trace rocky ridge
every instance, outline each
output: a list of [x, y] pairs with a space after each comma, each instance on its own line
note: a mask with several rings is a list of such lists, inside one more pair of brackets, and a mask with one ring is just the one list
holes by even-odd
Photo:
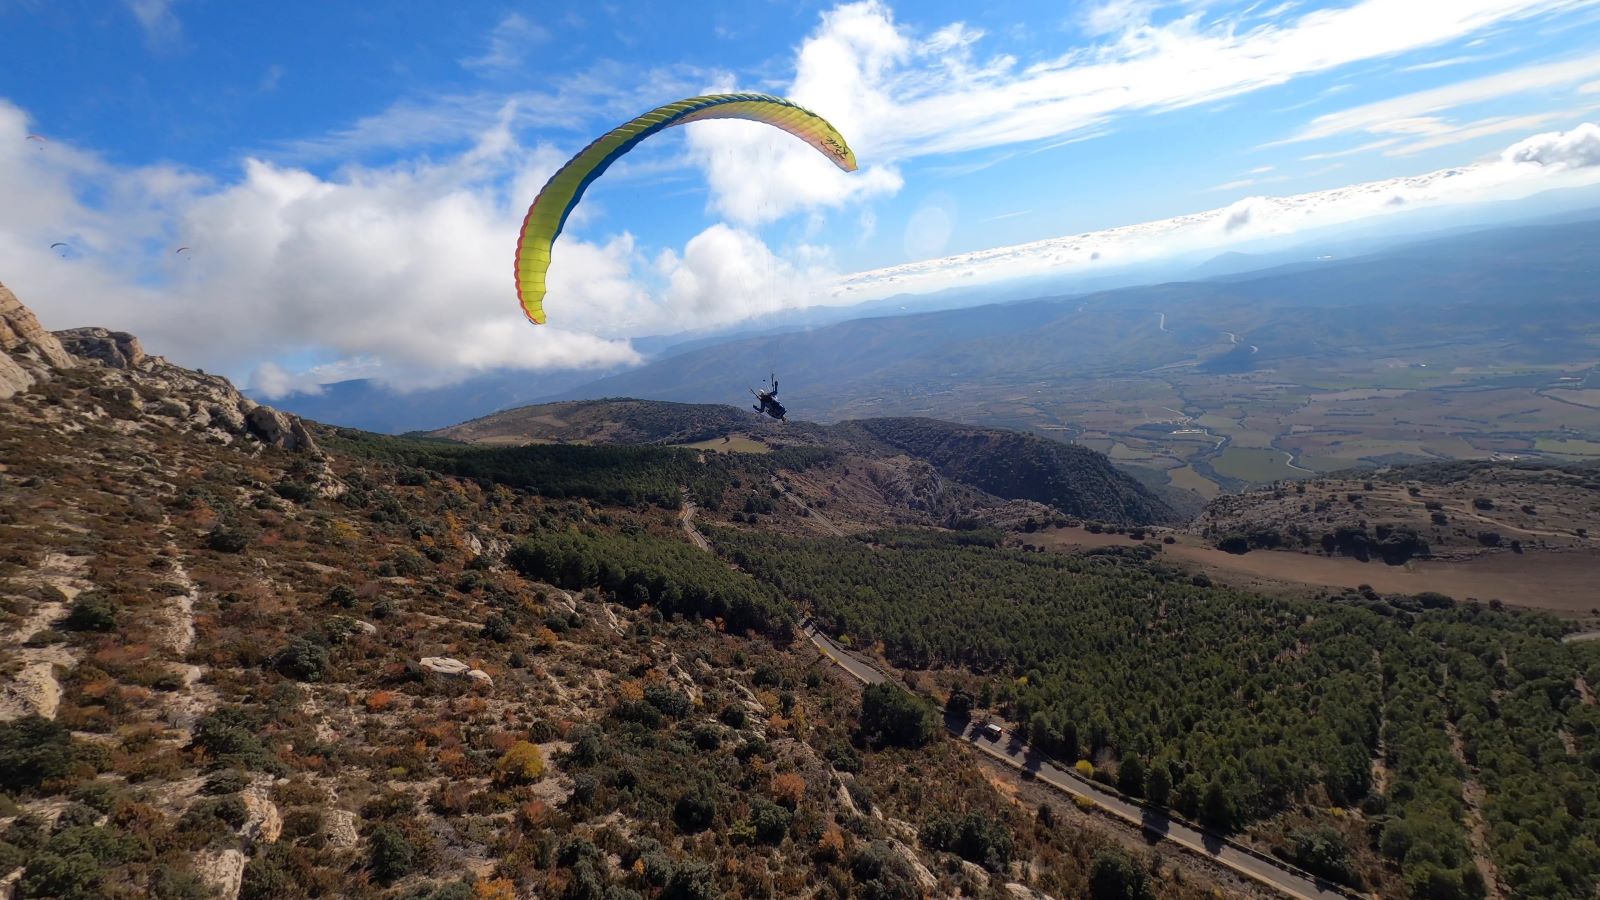
[[135, 422], [142, 413], [180, 421], [229, 443], [239, 438], [285, 449], [319, 452], [314, 439], [301, 419], [257, 403], [239, 392], [226, 378], [180, 367], [159, 356], [148, 356], [135, 336], [98, 327], [75, 328], [53, 333], [46, 330], [10, 289], [0, 284], [0, 355], [0, 399], [6, 399], [37, 384], [51, 381], [63, 372], [86, 367], [98, 370], [102, 399], [136, 414], [122, 418]]

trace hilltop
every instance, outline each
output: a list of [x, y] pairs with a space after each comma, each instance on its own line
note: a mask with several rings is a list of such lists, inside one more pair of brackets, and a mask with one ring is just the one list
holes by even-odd
[[680, 445], [708, 451], [765, 452], [780, 448], [813, 448], [830, 451], [829, 465], [814, 467], [813, 500], [847, 492], [851, 469], [893, 473], [895, 480], [928, 481], [913, 470], [931, 468], [934, 480], [945, 479], [1003, 500], [1029, 501], [1052, 508], [1056, 514], [1125, 525], [1175, 523], [1181, 515], [1164, 499], [1113, 466], [1103, 454], [1033, 435], [999, 429], [971, 427], [933, 419], [866, 419], [823, 425], [793, 420], [780, 424], [743, 410], [727, 406], [621, 399], [544, 404], [510, 410], [430, 433], [430, 436], [493, 445], [559, 442]]
[[1383, 542], [1396, 533], [1416, 534], [1421, 542], [1413, 555], [1457, 559], [1509, 553], [1594, 551], [1600, 546], [1600, 466], [1506, 461], [1469, 461], [1401, 466], [1353, 475], [1324, 476], [1288, 486], [1219, 498], [1208, 505], [1196, 524], [1200, 534], [1220, 539], [1235, 534], [1255, 535], [1254, 544], [1316, 554], [1383, 557]]

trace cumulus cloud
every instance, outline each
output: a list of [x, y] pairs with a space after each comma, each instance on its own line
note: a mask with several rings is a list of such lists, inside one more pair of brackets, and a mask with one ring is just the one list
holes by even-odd
[[757, 235], [719, 222], [688, 241], [681, 256], [669, 250], [661, 253], [655, 266], [666, 282], [665, 307], [681, 329], [694, 322], [730, 322], [756, 315], [769, 315], [809, 304], [814, 300], [812, 286], [825, 281], [828, 274], [822, 263], [803, 247], [796, 255], [803, 259], [799, 264], [776, 255]]
[[[52, 327], [101, 324], [134, 331], [153, 348], [184, 362], [239, 375], [258, 363], [314, 350], [341, 358], [381, 358], [385, 378], [399, 384], [436, 383], [494, 367], [544, 369], [618, 365], [638, 359], [626, 340], [598, 336], [621, 311], [647, 301], [630, 274], [638, 259], [626, 234], [600, 246], [563, 237], [550, 281], [564, 299], [561, 327], [534, 328], [524, 321], [513, 297], [508, 236], [517, 233], [524, 201], [506, 196], [502, 175], [519, 191], [548, 177], [560, 157], [544, 148], [523, 149], [499, 130], [486, 133], [476, 148], [452, 160], [379, 169], [352, 168], [327, 179], [301, 169], [248, 159], [236, 181], [216, 183], [162, 167], [122, 169], [59, 141], [37, 154], [23, 139], [28, 123], [20, 110], [0, 102], [0, 191], [8, 197], [8, 214], [0, 224], [0, 257], [7, 260], [6, 280]], [[65, 262], [47, 249], [54, 240], [69, 240], [82, 254]], [[275, 390], [294, 383], [270, 367], [258, 373]], [[178, 243], [194, 248], [182, 258], [171, 253]]]
[[291, 373], [275, 362], [267, 361], [257, 366], [249, 379], [249, 384], [253, 391], [268, 400], [275, 400], [292, 395], [319, 395], [323, 393], [323, 383], [312, 373]]
[[1553, 132], [1536, 135], [1514, 144], [1505, 151], [1502, 158], [1507, 164], [1531, 164], [1544, 169], [1574, 169], [1600, 166], [1600, 126], [1590, 123], [1585, 123], [1567, 132]]
[[1099, 265], [1151, 261], [1181, 253], [1224, 247], [1238, 241], [1291, 235], [1312, 229], [1381, 216], [1402, 209], [1463, 204], [1524, 197], [1546, 190], [1600, 183], [1600, 126], [1587, 122], [1571, 130], [1537, 135], [1512, 145], [1498, 157], [1482, 163], [1310, 193], [1278, 197], [1248, 197], [1221, 208], [1162, 220], [860, 272], [838, 279], [832, 286], [833, 297], [855, 301], [897, 293], [931, 291], [969, 283], [1094, 270]]

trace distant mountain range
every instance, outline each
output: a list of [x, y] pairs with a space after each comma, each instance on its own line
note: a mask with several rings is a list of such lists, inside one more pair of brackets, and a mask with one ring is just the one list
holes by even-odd
[[[971, 293], [797, 314], [797, 320], [824, 322], [799, 331], [685, 339], [655, 337], [639, 344], [658, 356], [641, 367], [595, 378], [593, 372], [496, 373], [450, 387], [399, 394], [370, 381], [330, 384], [321, 396], [299, 395], [274, 401], [281, 407], [320, 421], [390, 432], [429, 429], [535, 400], [626, 396], [695, 402], [737, 402], [747, 386], [777, 371], [792, 417], [831, 421], [860, 416], [935, 415], [986, 424], [1024, 424], [945, 402], [981, 383], [997, 389], [1051, 391], [1067, 380], [1181, 364], [1209, 366], [1218, 373], [1285, 360], [1300, 354], [1366, 350], [1402, 335], [1407, 342], [1445, 342], [1492, 333], [1516, 320], [1521, 346], [1503, 349], [1534, 359], [1547, 344], [1582, 340], [1562, 311], [1564, 303], [1585, 302], [1597, 271], [1592, 250], [1600, 236], [1600, 222], [1567, 216], [1553, 223], [1459, 233], [1359, 256], [1332, 257], [1306, 249], [1224, 254], [1189, 268], [1188, 280], [949, 309], [899, 313], [899, 305], [971, 302]], [[1216, 347], [1218, 333], [1247, 333], [1258, 351]], [[1540, 309], [1505, 302], [1511, 297], [1539, 297]], [[1445, 304], [1453, 310], [1447, 318], [1436, 313]], [[886, 314], [860, 316], [874, 307]], [[1232, 360], [1208, 361], [1229, 352]]]

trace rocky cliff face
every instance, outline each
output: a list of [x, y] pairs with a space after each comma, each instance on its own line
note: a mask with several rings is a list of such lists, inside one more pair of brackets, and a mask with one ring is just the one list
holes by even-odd
[[97, 360], [110, 368], [125, 369], [136, 369], [148, 358], [135, 335], [124, 332], [113, 332], [103, 328], [88, 327], [61, 331], [54, 333], [68, 352], [78, 357]]
[[32, 312], [24, 306], [11, 290], [0, 284], [0, 352], [0, 392], [0, 399], [7, 398], [35, 384], [51, 369], [65, 369], [75, 367], [76, 361], [54, 335], [44, 329]]
[[124, 427], [137, 429], [147, 416], [151, 423], [181, 424], [192, 429], [210, 432], [211, 437], [224, 443], [242, 440], [321, 455], [302, 420], [259, 404], [241, 394], [227, 379], [184, 368], [145, 353], [136, 336], [97, 327], [76, 328], [54, 333], [45, 330], [36, 317], [4, 284], [0, 284], [0, 371], [0, 400], [11, 398], [39, 384], [57, 379], [67, 372], [95, 383], [91, 394], [99, 401], [91, 415], [108, 413], [130, 424]]

